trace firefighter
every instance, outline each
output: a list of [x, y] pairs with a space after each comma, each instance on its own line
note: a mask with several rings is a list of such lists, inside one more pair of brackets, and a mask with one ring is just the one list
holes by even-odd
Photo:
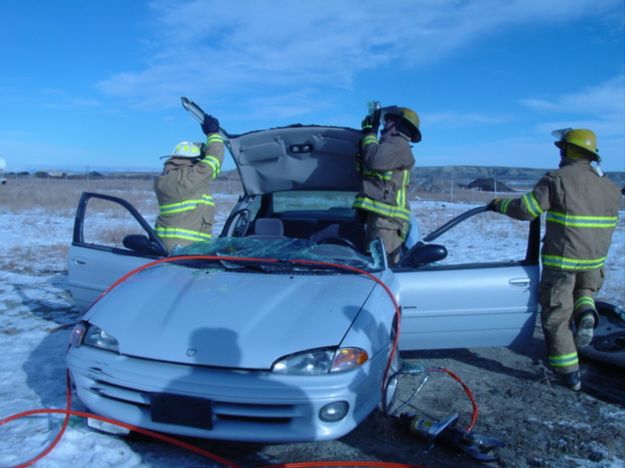
[[589, 344], [593, 337], [593, 329], [598, 321], [594, 298], [602, 284], [604, 276], [604, 265], [613, 233], [618, 221], [618, 211], [620, 195], [617, 187], [605, 177], [596, 163], [600, 163], [595, 134], [590, 130], [569, 128], [552, 132], [559, 139], [554, 143], [560, 150], [561, 161], [557, 171], [549, 172], [538, 181], [533, 190], [516, 199], [495, 199], [488, 204], [490, 209], [517, 219], [530, 220], [546, 212], [546, 233], [543, 240], [542, 257], [542, 274], [539, 293], [542, 326], [546, 340], [549, 364], [565, 386], [575, 391], [581, 390], [577, 350]]
[[211, 239], [214, 219], [214, 201], [209, 192], [209, 184], [219, 174], [224, 154], [224, 146], [223, 139], [219, 132], [219, 123], [217, 119], [207, 115], [201, 125], [203, 131], [207, 138], [205, 145], [183, 141], [177, 145], [165, 163], [162, 175], [155, 180], [155, 191], [159, 205], [159, 215], [156, 221], [155, 231], [163, 241], [170, 252], [177, 246], [184, 246], [199, 241], [207, 241]]
[[421, 142], [420, 124], [418, 115], [409, 108], [394, 106], [384, 109], [384, 126], [378, 143], [377, 130], [373, 125], [372, 116], [367, 116], [362, 123], [363, 134], [357, 167], [362, 177], [361, 190], [352, 206], [365, 215], [366, 229], [366, 246], [375, 238], [380, 237], [384, 245], [390, 265], [395, 265], [399, 260], [402, 244], [409, 228], [410, 218], [407, 196], [407, 191], [410, 178], [410, 172], [415, 162], [409, 142]]

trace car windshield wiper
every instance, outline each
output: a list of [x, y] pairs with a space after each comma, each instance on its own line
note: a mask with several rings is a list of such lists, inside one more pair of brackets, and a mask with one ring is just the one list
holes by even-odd
[[218, 258], [222, 256], [218, 255], [211, 255], [212, 258], [204, 258], [209, 256], [193, 255], [189, 255], [188, 258], [180, 258], [171, 262], [173, 263], [183, 265], [192, 268], [201, 269], [205, 268], [224, 269], [230, 271], [240, 271], [247, 270], [260, 271], [265, 272], [270, 270], [266, 267], [267, 263], [260, 263], [265, 259], [254, 259], [240, 258], [224, 256], [226, 258]]
[[361, 264], [357, 265], [353, 265], [352, 262], [343, 260], [327, 261], [323, 261], [304, 259], [293, 259], [287, 261], [290, 266], [301, 270], [316, 271], [322, 271], [326, 272], [331, 271], [338, 273], [358, 273], [355, 271], [345, 267], [354, 267], [360, 269], [368, 269]]
[[273, 264], [272, 262], [268, 262], [264, 259], [250, 260], [230, 259], [224, 258], [226, 259], [219, 259], [218, 261], [222, 267], [229, 271], [250, 271], [271, 272]]
[[268, 273], [284, 273], [300, 271], [317, 272], [322, 272], [351, 273], [349, 269], [341, 268], [341, 264], [348, 266], [367, 269], [366, 266], [360, 264], [354, 265], [350, 262], [341, 261], [333, 262], [328, 262], [320, 260], [303, 258], [285, 259], [277, 259], [258, 257], [241, 257], [225, 255], [221, 255], [217, 253], [209, 258], [196, 258], [189, 256], [191, 258], [178, 260], [174, 263], [181, 263], [192, 268], [222, 268], [228, 271], [250, 271]]
[[226, 269], [230, 271], [259, 271], [265, 273], [279, 273], [300, 272], [304, 271], [309, 272], [346, 272], [340, 268], [329, 264], [317, 263], [313, 261], [309, 263], [305, 260], [299, 260], [281, 259], [277, 260], [261, 258], [246, 260], [237, 259], [227, 259], [219, 260], [219, 263]]

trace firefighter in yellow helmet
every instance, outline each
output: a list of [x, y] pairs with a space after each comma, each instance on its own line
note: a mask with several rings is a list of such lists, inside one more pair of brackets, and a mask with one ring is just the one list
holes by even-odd
[[357, 166], [362, 176], [362, 186], [353, 206], [365, 214], [366, 224], [366, 244], [378, 237], [382, 238], [390, 265], [396, 264], [400, 258], [401, 247], [407, 233], [410, 221], [410, 214], [407, 195], [411, 169], [415, 162], [411, 149], [410, 142], [421, 142], [420, 124], [418, 115], [409, 108], [392, 106], [383, 110], [384, 125], [379, 142], [372, 117], [368, 115], [362, 122], [363, 137], [361, 141], [361, 149]]
[[517, 219], [530, 220], [546, 212], [546, 230], [542, 252], [542, 274], [539, 295], [541, 307], [541, 319], [547, 347], [549, 364], [560, 377], [564, 385], [576, 392], [581, 389], [577, 350], [591, 343], [597, 319], [594, 296], [601, 287], [604, 277], [604, 265], [614, 230], [617, 224], [620, 195], [619, 189], [605, 177], [596, 163], [600, 162], [595, 135], [591, 130], [566, 128], [552, 133], [558, 140], [554, 143], [560, 150], [561, 161], [559, 170], [547, 173], [535, 186], [533, 190], [516, 199], [494, 199], [489, 206], [492, 210]]
[[201, 125], [207, 139], [204, 145], [183, 141], [176, 146], [165, 163], [162, 174], [155, 182], [155, 191], [159, 205], [159, 215], [156, 221], [155, 231], [163, 241], [169, 251], [178, 246], [183, 246], [200, 241], [211, 240], [215, 207], [213, 199], [209, 192], [210, 182], [216, 178], [220, 171], [224, 153], [223, 139], [219, 132], [219, 123], [217, 119], [207, 115]]

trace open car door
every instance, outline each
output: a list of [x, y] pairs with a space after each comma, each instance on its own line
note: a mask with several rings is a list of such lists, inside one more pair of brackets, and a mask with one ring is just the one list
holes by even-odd
[[[483, 206], [466, 212], [427, 236], [407, 253], [394, 271], [399, 283], [399, 295], [402, 314], [400, 350], [416, 350], [498, 346], [524, 346], [529, 344], [535, 328], [540, 269], [539, 264], [540, 222], [537, 218], [530, 225], [525, 250], [523, 245], [512, 245], [509, 249], [501, 248], [513, 240], [487, 237], [496, 235], [484, 225], [484, 217], [491, 217], [495, 214], [477, 215], [487, 210]], [[519, 232], [526, 232], [527, 224], [507, 218], [499, 217], [489, 222], [511, 222], [510, 237], [519, 240]], [[419, 254], [419, 249], [429, 249], [434, 252], [458, 250], [460, 254], [445, 261], [430, 263], [437, 256]], [[458, 225], [463, 227], [447, 246], [427, 244]], [[472, 250], [487, 258], [470, 258]], [[470, 245], [463, 247], [456, 246], [462, 240]], [[470, 217], [474, 227], [464, 225]], [[518, 250], [521, 258], [511, 258]], [[482, 249], [475, 249], [477, 243], [482, 243]]]
[[69, 288], [76, 306], [84, 310], [112, 283], [129, 271], [153, 260], [167, 255], [166, 248], [150, 226], [132, 205], [123, 199], [107, 195], [84, 192], [80, 199], [75, 219], [72, 243], [70, 247], [68, 264]]

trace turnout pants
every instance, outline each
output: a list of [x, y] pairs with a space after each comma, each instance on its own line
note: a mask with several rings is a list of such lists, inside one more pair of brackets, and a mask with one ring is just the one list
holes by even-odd
[[392, 220], [372, 213], [367, 215], [366, 232], [366, 245], [368, 246], [371, 241], [380, 236], [386, 251], [389, 264], [392, 266], [398, 263], [401, 253], [401, 248], [404, 240], [404, 236], [406, 229], [403, 222]]
[[583, 271], [566, 271], [543, 268], [539, 296], [541, 307], [541, 319], [547, 347], [549, 364], [557, 374], [565, 374], [577, 371], [579, 367], [579, 362], [572, 327], [585, 314], [592, 313], [597, 323], [597, 315], [593, 297], [599, 290], [603, 282], [604, 274], [602, 269]]

